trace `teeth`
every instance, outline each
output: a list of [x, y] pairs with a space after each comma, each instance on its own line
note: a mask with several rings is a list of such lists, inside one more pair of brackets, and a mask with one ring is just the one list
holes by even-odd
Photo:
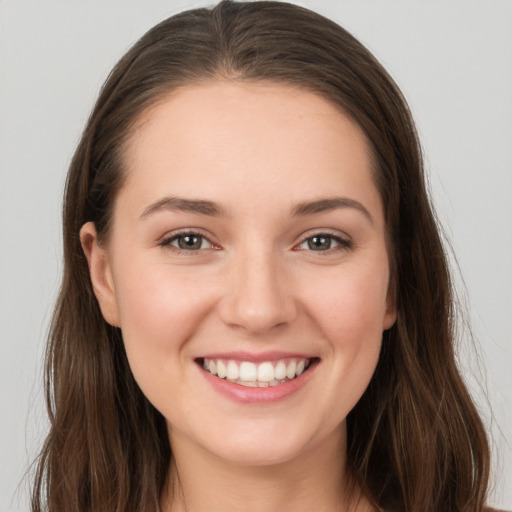
[[210, 359], [205, 358], [203, 361], [203, 368], [211, 374], [235, 383], [250, 387], [260, 387], [275, 386], [288, 381], [302, 374], [309, 365], [310, 359], [289, 358], [273, 362], [268, 361], [257, 364], [249, 361], [238, 361], [232, 360]]
[[271, 362], [264, 362], [258, 366], [257, 373], [257, 380], [261, 382], [269, 382], [275, 379], [274, 374], [274, 368]]
[[296, 368], [297, 366], [295, 361], [291, 361], [286, 370], [286, 377], [289, 379], [293, 379], [295, 376]]
[[285, 364], [283, 361], [279, 361], [276, 366], [274, 370], [275, 378], [276, 380], [280, 380], [284, 379], [287, 375], [287, 369]]
[[257, 381], [257, 368], [255, 364], [251, 362], [243, 362], [240, 364], [239, 375], [239, 379], [243, 381]]
[[218, 377], [223, 378], [225, 378], [227, 374], [227, 369], [223, 361], [219, 360], [217, 362], [217, 373]]
[[234, 381], [228, 380], [228, 381], [248, 387], [272, 387], [283, 383], [288, 381], [288, 379], [280, 380], [281, 381], [275, 380], [269, 382], [249, 381], [244, 381], [240, 379], [236, 380], [232, 380]]
[[230, 360], [227, 365], [227, 373], [226, 375], [227, 379], [231, 380], [235, 380], [239, 379], [239, 368], [236, 362], [231, 360]]

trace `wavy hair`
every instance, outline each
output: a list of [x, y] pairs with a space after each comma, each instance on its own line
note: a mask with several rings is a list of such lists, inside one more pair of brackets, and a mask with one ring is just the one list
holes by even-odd
[[71, 162], [66, 185], [63, 210], [64, 269], [63, 280], [50, 331], [46, 357], [46, 397], [51, 427], [39, 458], [32, 501], [32, 512], [157, 512], [172, 456], [164, 418], [144, 397], [129, 369], [120, 330], [105, 323], [91, 286], [87, 262], [80, 245], [79, 232], [84, 223], [94, 221], [100, 240], [108, 240], [114, 200], [125, 179], [122, 163], [124, 146], [142, 113], [177, 87], [213, 80], [263, 81], [290, 84], [323, 96], [358, 123], [369, 141], [375, 161], [374, 178], [384, 205], [397, 317], [395, 325], [385, 332], [379, 362], [366, 392], [347, 418], [349, 467], [354, 479], [377, 509], [409, 512], [440, 511], [480, 512], [484, 507], [489, 471], [489, 452], [484, 428], [457, 368], [454, 353], [454, 300], [446, 256], [426, 188], [420, 146], [410, 111], [396, 84], [368, 50], [345, 30], [333, 22], [306, 9], [286, 3], [266, 1], [246, 2], [222, 1], [212, 9], [198, 9], [175, 15], [152, 28], [122, 57], [105, 82]]

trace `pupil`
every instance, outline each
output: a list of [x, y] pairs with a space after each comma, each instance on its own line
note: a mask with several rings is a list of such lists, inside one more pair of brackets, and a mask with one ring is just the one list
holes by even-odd
[[315, 237], [311, 237], [308, 241], [308, 245], [311, 250], [324, 250], [329, 249], [331, 245], [331, 241], [330, 237], [322, 236], [313, 236]]
[[201, 247], [201, 238], [200, 236], [192, 235], [186, 235], [179, 238], [179, 242], [178, 243], [180, 248], [185, 249], [200, 249]]

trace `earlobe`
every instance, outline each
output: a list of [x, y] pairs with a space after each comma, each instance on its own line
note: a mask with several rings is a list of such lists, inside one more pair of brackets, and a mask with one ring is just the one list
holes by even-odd
[[397, 317], [396, 298], [395, 288], [393, 283], [390, 283], [386, 300], [386, 310], [383, 323], [383, 330], [389, 329], [393, 326], [396, 321]]
[[90, 277], [94, 293], [97, 299], [104, 318], [110, 325], [120, 327], [117, 300], [111, 267], [106, 249], [100, 246], [95, 226], [93, 222], [88, 222], [81, 227], [80, 234], [80, 239], [82, 247], [88, 262]]
[[388, 305], [388, 308], [385, 315], [383, 325], [383, 330], [385, 330], [389, 329], [393, 326], [396, 321], [397, 316], [396, 307], [394, 303]]

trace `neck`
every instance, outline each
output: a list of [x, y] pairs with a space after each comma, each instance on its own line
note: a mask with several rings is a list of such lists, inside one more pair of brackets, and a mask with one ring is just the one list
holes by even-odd
[[[298, 455], [294, 459], [270, 465], [251, 466], [221, 459], [184, 439], [173, 439], [173, 458], [166, 492], [162, 499], [162, 510], [172, 512], [200, 512], [206, 510], [210, 512], [240, 511], [249, 512], [260, 512], [272, 510], [294, 510], [294, 512], [311, 512], [311, 510], [320, 510], [324, 512], [357, 511], [368, 509], [358, 492], [349, 492], [348, 477], [346, 471], [346, 434], [344, 429], [336, 432], [320, 446]], [[173, 437], [180, 435], [174, 432]]]

